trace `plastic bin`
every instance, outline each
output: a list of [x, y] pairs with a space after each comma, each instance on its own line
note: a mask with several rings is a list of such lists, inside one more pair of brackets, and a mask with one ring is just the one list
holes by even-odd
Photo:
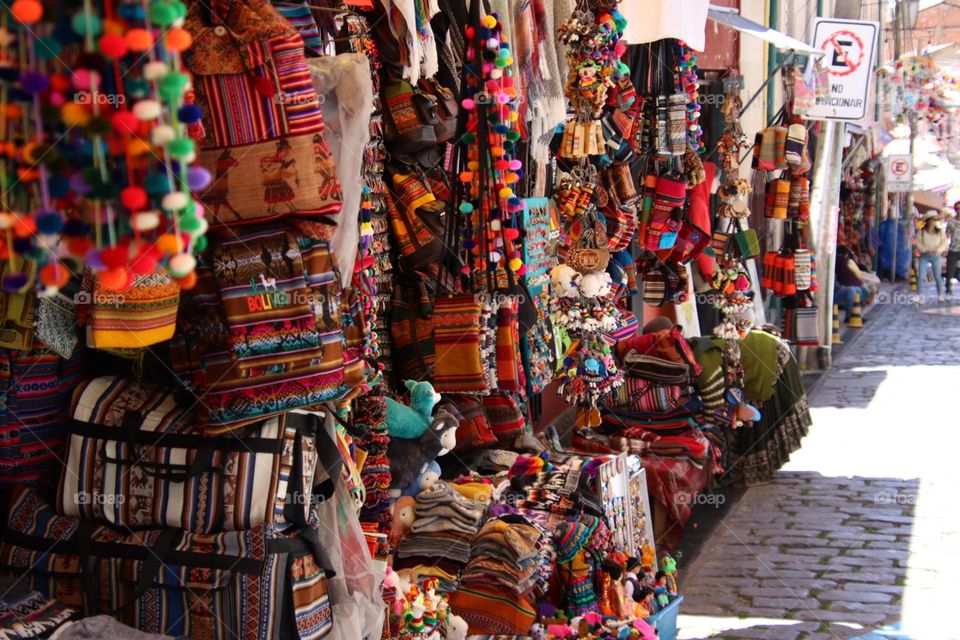
[[683, 600], [683, 595], [669, 595], [670, 601], [668, 605], [656, 613], [647, 618], [646, 622], [655, 628], [658, 632], [659, 640], [676, 640], [678, 628], [677, 624], [680, 606]]

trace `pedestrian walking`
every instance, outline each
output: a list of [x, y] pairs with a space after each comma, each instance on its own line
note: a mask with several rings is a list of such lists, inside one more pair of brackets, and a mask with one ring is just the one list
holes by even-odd
[[942, 257], [948, 247], [948, 241], [946, 233], [939, 223], [939, 214], [935, 211], [928, 211], [922, 219], [923, 226], [916, 237], [916, 245], [919, 253], [918, 268], [918, 280], [921, 284], [926, 279], [926, 269], [928, 265], [932, 270], [939, 301], [944, 302], [945, 298], [942, 271]]
[[947, 255], [945, 281], [947, 297], [952, 295], [952, 282], [954, 277], [958, 277], [958, 269], [960, 269], [960, 218], [957, 217], [960, 212], [960, 199], [954, 205], [952, 210], [948, 210], [948, 220], [946, 226], [946, 233], [949, 244]]

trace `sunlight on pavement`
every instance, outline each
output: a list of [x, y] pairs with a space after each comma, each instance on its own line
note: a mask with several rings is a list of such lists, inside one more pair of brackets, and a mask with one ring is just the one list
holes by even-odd
[[[773, 640], [779, 637], [777, 633], [778, 628], [788, 628], [803, 624], [803, 621], [764, 618], [718, 617], [714, 616], [686, 615], [680, 614], [677, 640], [695, 640], [701, 638], [707, 638], [714, 634], [731, 635], [738, 630], [757, 628], [762, 628], [766, 630], [766, 637]], [[848, 627], [852, 630], [863, 629], [862, 625], [842, 622], [837, 624]]]
[[838, 373], [838, 377], [885, 373], [865, 408], [818, 407], [812, 410], [814, 423], [810, 434], [784, 471], [812, 471], [831, 477], [897, 478], [919, 480], [916, 494], [901, 493], [894, 489], [878, 494], [877, 498], [913, 507], [908, 562], [902, 602], [901, 633], [921, 638], [946, 638], [945, 630], [955, 623], [953, 612], [957, 590], [944, 588], [945, 582], [956, 582], [960, 572], [960, 512], [955, 507], [957, 485], [957, 454], [960, 449], [960, 433], [942, 406], [960, 395], [960, 368], [937, 366], [873, 366], [852, 368]]

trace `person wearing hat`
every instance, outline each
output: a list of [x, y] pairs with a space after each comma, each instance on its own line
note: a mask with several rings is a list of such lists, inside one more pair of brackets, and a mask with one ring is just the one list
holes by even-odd
[[927, 265], [932, 269], [939, 301], [943, 302], [945, 298], [942, 274], [942, 256], [947, 250], [949, 244], [945, 231], [939, 224], [939, 213], [935, 211], [928, 211], [923, 218], [923, 226], [916, 236], [916, 246], [920, 254], [918, 264], [918, 282], [923, 282], [926, 276]]
[[951, 296], [952, 281], [955, 276], [958, 276], [958, 269], [960, 269], [960, 219], [958, 219], [958, 212], [960, 212], [960, 199], [953, 206], [953, 210], [948, 210], [946, 233], [949, 244], [947, 255], [947, 265], [945, 278], [946, 292], [947, 296]]

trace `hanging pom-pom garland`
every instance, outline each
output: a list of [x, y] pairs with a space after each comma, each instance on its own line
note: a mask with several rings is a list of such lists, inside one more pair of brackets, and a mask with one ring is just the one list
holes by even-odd
[[[522, 176], [523, 165], [519, 157], [517, 144], [521, 138], [519, 127], [518, 95], [513, 76], [513, 59], [508, 36], [496, 13], [483, 17], [478, 27], [467, 27], [467, 61], [470, 71], [461, 106], [468, 111], [467, 128], [460, 141], [466, 148], [466, 169], [459, 174], [462, 196], [458, 211], [466, 218], [464, 241], [464, 275], [472, 275], [475, 283], [485, 282], [485, 274], [492, 273], [495, 278], [503, 278], [508, 268], [516, 277], [523, 276], [525, 269], [519, 247], [518, 221], [524, 202], [514, 190]], [[496, 289], [496, 282], [490, 282], [486, 288]]]
[[[28, 143], [8, 160], [16, 165], [19, 211], [12, 210], [6, 196], [13, 187], [2, 172], [3, 209], [12, 221], [7, 231], [18, 241], [3, 243], [8, 257], [15, 253], [39, 264], [40, 293], [53, 293], [69, 279], [69, 265], [78, 261], [93, 271], [105, 289], [125, 289], [139, 276], [164, 270], [186, 287], [193, 283], [194, 253], [202, 248], [207, 225], [202, 208], [189, 194], [211, 182], [209, 172], [191, 165], [197, 151], [186, 129], [200, 120], [200, 109], [189, 101], [190, 79], [182, 70], [180, 57], [191, 45], [191, 35], [181, 27], [187, 6], [179, 0], [155, 0], [143, 6], [107, 4], [101, 16], [100, 7], [88, 0], [70, 17], [44, 15], [43, 5], [35, 0], [18, 0], [9, 8], [18, 30], [4, 26], [0, 49], [5, 60], [19, 60], [19, 66], [0, 79], [0, 108], [6, 117], [2, 124], [4, 139], [18, 131]], [[67, 69], [64, 59], [74, 62]]]

